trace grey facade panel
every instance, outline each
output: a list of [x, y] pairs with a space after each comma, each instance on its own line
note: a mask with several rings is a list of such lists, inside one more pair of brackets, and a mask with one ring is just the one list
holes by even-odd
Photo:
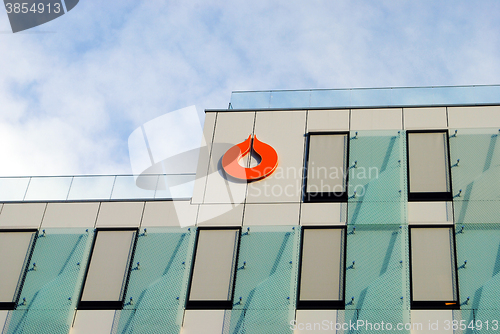
[[237, 243], [239, 235], [239, 229], [234, 229], [214, 230], [199, 230], [198, 243], [194, 263], [189, 300], [192, 301], [226, 301], [231, 300], [232, 296], [233, 279], [236, 263]]
[[131, 256], [133, 244], [135, 240], [136, 231], [131, 230], [117, 231], [97, 231], [96, 239], [86, 279], [81, 301], [121, 301]]

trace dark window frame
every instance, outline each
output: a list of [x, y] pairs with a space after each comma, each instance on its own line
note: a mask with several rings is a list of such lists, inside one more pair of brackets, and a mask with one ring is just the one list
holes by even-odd
[[[306, 153], [303, 180], [303, 194], [302, 198], [304, 203], [331, 202], [348, 202], [348, 195], [349, 169], [350, 171], [349, 163], [350, 131], [313, 131], [306, 134]], [[307, 192], [307, 172], [308, 174], [311, 137], [315, 135], [345, 135], [347, 138], [344, 155], [345, 169], [343, 172], [345, 176], [345, 191], [341, 193], [331, 192], [319, 192], [314, 195]]]
[[[137, 245], [137, 240], [139, 236], [139, 227], [135, 228], [96, 228], [95, 230], [91, 251], [89, 255], [85, 271], [85, 275], [82, 283], [77, 310], [122, 310], [125, 303], [125, 299], [128, 286], [134, 258]], [[84, 292], [89, 270], [97, 239], [97, 236], [100, 231], [131, 231], [135, 232], [135, 236], [133, 239], [130, 257], [125, 279], [125, 284], [122, 291], [121, 300], [117, 301], [82, 301], [82, 297]]]
[[15, 310], [18, 305], [22, 290], [31, 261], [32, 256], [35, 248], [36, 242], [39, 236], [39, 229], [0, 229], [0, 233], [24, 232], [29, 233], [35, 233], [33, 236], [29, 246], [27, 250], [28, 255], [25, 261], [23, 269], [21, 270], [21, 274], [14, 295], [14, 302], [0, 302], [0, 310]]
[[[427, 130], [406, 130], [406, 147], [407, 169], [407, 185], [408, 201], [452, 201], [453, 197], [451, 169], [452, 169], [451, 160], [450, 142], [449, 139], [450, 137], [448, 129], [431, 129]], [[413, 133], [430, 133], [428, 134], [437, 133], [441, 133], [445, 134], [445, 140], [447, 156], [448, 170], [448, 182], [450, 186], [450, 192], [411, 192], [410, 183], [410, 164], [409, 135]]]
[[[185, 309], [190, 310], [201, 310], [224, 309], [232, 309], [233, 307], [234, 298], [238, 266], [240, 247], [242, 234], [242, 230], [241, 226], [201, 226], [197, 227], [195, 243], [193, 251], [190, 271], [188, 288], [187, 292]], [[236, 248], [236, 253], [234, 269], [231, 291], [231, 300], [209, 300], [205, 301], [201, 300], [191, 301], [190, 296], [192, 286], [192, 282], [196, 258], [198, 248], [199, 234], [203, 230], [233, 230], [238, 231], [238, 239], [235, 246]]]
[[[299, 261], [298, 271], [296, 304], [298, 309], [307, 310], [330, 309], [334, 309], [341, 310], [345, 309], [346, 278], [347, 229], [347, 225], [314, 225], [312, 226], [302, 226], [301, 231]], [[304, 231], [307, 229], [336, 229], [343, 230], [343, 243], [341, 246], [342, 256], [341, 254], [342, 267], [341, 274], [343, 275], [341, 284], [343, 284], [341, 300], [300, 300], [301, 283], [302, 275], [302, 267], [304, 240]]]
[[[409, 225], [408, 233], [409, 243], [409, 254], [410, 288], [410, 309], [415, 310], [451, 310], [460, 309], [460, 300], [458, 276], [457, 254], [456, 245], [456, 239], [455, 224], [419, 224], [417, 225]], [[454, 266], [454, 283], [456, 294], [456, 300], [440, 301], [413, 301], [413, 282], [412, 259], [412, 252], [411, 233], [412, 229], [418, 229], [420, 228], [451, 228], [453, 239], [452, 238], [453, 246], [453, 261], [452, 265]]]

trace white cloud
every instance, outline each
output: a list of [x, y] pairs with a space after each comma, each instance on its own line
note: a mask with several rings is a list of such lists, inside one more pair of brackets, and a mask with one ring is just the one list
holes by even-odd
[[[146, 122], [167, 112], [195, 104], [198, 109], [227, 107], [232, 90], [444, 85], [497, 83], [500, 75], [498, 5], [494, 0], [477, 3], [458, 1], [452, 4], [432, 1], [334, 1], [223, 2], [217, 1], [124, 1], [106, 2], [82, 1], [67, 15], [25, 33], [0, 35], [0, 137], [1, 175], [77, 174], [86, 173], [125, 173], [131, 171], [127, 148], [127, 138], [134, 129]], [[5, 12], [0, 11], [0, 32], [10, 30]]]

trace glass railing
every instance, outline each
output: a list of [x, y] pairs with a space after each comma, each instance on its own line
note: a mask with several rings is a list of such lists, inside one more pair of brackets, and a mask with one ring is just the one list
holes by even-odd
[[194, 185], [195, 174], [148, 174], [139, 176], [129, 175], [49, 176], [31, 177], [0, 177], [0, 202], [73, 201], [103, 201], [126, 200], [151, 200], [174, 199], [191, 199]]
[[290, 90], [248, 91], [232, 91], [230, 109], [280, 109], [303, 108], [342, 108], [385, 107], [438, 106], [469, 105], [483, 105], [500, 103], [500, 85], [481, 85], [479, 86], [450, 86], [428, 87], [406, 87], [386, 88], [332, 89]]

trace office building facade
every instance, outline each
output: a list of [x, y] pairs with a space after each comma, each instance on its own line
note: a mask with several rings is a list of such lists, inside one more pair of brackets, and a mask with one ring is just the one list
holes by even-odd
[[[500, 317], [500, 214], [500, 148], [496, 147], [500, 129], [500, 86], [374, 89], [234, 92], [228, 110], [206, 110], [202, 147], [195, 175], [86, 176], [64, 177], [0, 178], [0, 327], [4, 333], [312, 333], [439, 333], [498, 332]], [[185, 185], [186, 191], [173, 197], [168, 189], [173, 186]]]

